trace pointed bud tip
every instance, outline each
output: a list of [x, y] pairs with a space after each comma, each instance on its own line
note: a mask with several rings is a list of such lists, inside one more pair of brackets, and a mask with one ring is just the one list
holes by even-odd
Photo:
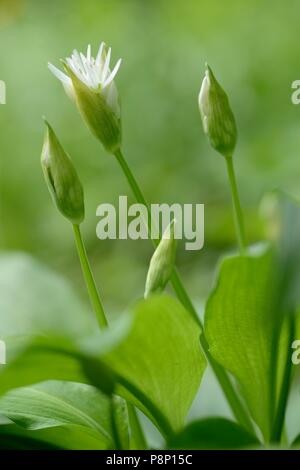
[[233, 154], [235, 148], [237, 137], [237, 131], [234, 116], [230, 106], [228, 98], [225, 92], [215, 77], [210, 66], [205, 62], [205, 76], [202, 83], [198, 99], [199, 108], [202, 120], [203, 128], [209, 139], [211, 146], [221, 154], [226, 157]]
[[205, 66], [205, 75], [209, 80], [210, 84], [217, 83], [216, 77], [215, 76], [210, 66], [206, 61]]
[[146, 281], [144, 297], [147, 298], [151, 295], [163, 291], [171, 276], [175, 262], [177, 244], [175, 238], [174, 228], [176, 221], [175, 217], [167, 227], [163, 234], [162, 238], [153, 255], [150, 262]]
[[53, 138], [56, 138], [56, 136], [52, 126], [50, 124], [45, 115], [43, 115], [42, 118], [46, 127], [46, 136], [50, 137], [50, 135], [55, 137]]
[[45, 125], [48, 127], [50, 127], [50, 125], [45, 115], [42, 115], [42, 120], [43, 120]]

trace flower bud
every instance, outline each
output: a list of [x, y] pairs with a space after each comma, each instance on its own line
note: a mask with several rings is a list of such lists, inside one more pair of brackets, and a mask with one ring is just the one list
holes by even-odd
[[58, 209], [68, 220], [74, 224], [80, 224], [84, 218], [84, 206], [83, 189], [78, 177], [77, 173], [70, 158], [65, 152], [57, 138], [53, 130], [47, 121], [45, 121], [47, 127], [41, 157], [41, 163], [45, 179], [52, 198]]
[[221, 154], [226, 157], [232, 156], [235, 148], [237, 137], [237, 131], [234, 116], [229, 103], [228, 97], [214, 76], [210, 67], [207, 64], [205, 74], [199, 95], [199, 107], [203, 125], [204, 131], [208, 136], [211, 146]]
[[144, 297], [147, 298], [152, 294], [163, 291], [171, 276], [175, 262], [176, 252], [176, 242], [174, 234], [174, 230], [175, 220], [173, 220], [166, 229], [160, 242], [151, 259], [147, 276]]
[[113, 153], [118, 150], [121, 144], [121, 129], [120, 108], [117, 90], [114, 82], [114, 78], [120, 66], [121, 60], [118, 61], [112, 72], [109, 68], [111, 49], [106, 53], [106, 45], [102, 43], [96, 58], [91, 56], [91, 46], [88, 47], [86, 56], [74, 49], [72, 56], [63, 62], [66, 74], [62, 72], [51, 64], [49, 64], [49, 68], [52, 72], [62, 83], [66, 92], [75, 102], [81, 115], [93, 134], [100, 140], [108, 152]]

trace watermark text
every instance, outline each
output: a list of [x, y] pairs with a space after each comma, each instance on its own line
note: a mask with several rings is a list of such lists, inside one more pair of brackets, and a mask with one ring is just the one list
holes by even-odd
[[109, 239], [130, 239], [134, 240], [151, 238], [156, 240], [161, 238], [161, 235], [166, 229], [172, 220], [175, 219], [174, 236], [176, 240], [185, 239], [185, 250], [199, 250], [203, 248], [204, 242], [204, 204], [180, 204], [176, 203], [169, 205], [165, 203], [159, 204], [151, 204], [148, 213], [148, 208], [142, 204], [133, 204], [128, 206], [127, 196], [119, 196], [119, 203], [117, 208], [113, 205], [109, 203], [105, 203], [101, 204], [97, 207], [96, 214], [100, 219], [97, 224], [96, 231], [97, 237], [102, 240]]

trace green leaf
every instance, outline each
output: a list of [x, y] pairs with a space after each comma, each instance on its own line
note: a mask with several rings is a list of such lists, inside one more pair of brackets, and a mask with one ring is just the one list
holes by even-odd
[[292, 444], [291, 447], [294, 448], [298, 448], [299, 450], [300, 446], [300, 433], [295, 439]]
[[7, 365], [0, 369], [0, 394], [10, 389], [49, 380], [65, 380], [92, 384], [107, 394], [115, 393], [129, 399], [138, 406], [158, 425], [164, 434], [169, 434], [183, 426], [184, 420], [199, 386], [206, 363], [201, 351], [199, 341], [200, 328], [182, 306], [175, 300], [166, 296], [159, 296], [139, 303], [128, 319], [122, 319], [114, 332], [114, 328], [96, 339], [96, 343], [100, 343], [100, 347], [89, 342], [88, 345], [62, 339], [43, 337], [17, 348], [15, 353], [9, 346]]
[[1, 339], [6, 336], [46, 334], [76, 336], [80, 337], [92, 333], [96, 326], [96, 322], [92, 314], [75, 293], [69, 283], [62, 277], [55, 273], [33, 258], [25, 254], [19, 253], [5, 254], [0, 256], [0, 329]]
[[25, 431], [21, 428], [12, 424], [7, 425], [0, 425], [0, 449], [3, 450], [49, 450], [58, 449], [50, 443], [45, 443], [41, 442], [38, 438], [38, 433], [35, 433], [35, 435], [29, 435], [34, 433], [29, 433]]
[[139, 302], [133, 310], [134, 323], [128, 336], [110, 353], [103, 358], [117, 375], [122, 387], [117, 386], [117, 392], [141, 408], [160, 428], [163, 433], [167, 434], [179, 429], [183, 426], [185, 418], [197, 391], [206, 365], [205, 359], [200, 349], [199, 337], [200, 333], [199, 327], [180, 303], [172, 298], [165, 295], [161, 296], [155, 296]]
[[258, 424], [266, 438], [270, 437], [272, 421], [272, 398], [273, 394], [272, 385], [273, 346], [274, 324], [274, 312], [272, 298], [274, 283], [274, 270], [273, 257], [269, 248], [261, 247], [247, 256], [231, 256], [223, 260], [220, 269], [216, 288], [211, 295], [207, 304], [205, 316], [205, 333], [212, 356], [238, 380], [243, 395], [248, 405], [253, 418]]
[[115, 386], [115, 380], [113, 374], [102, 361], [95, 356], [86, 354], [79, 344], [76, 344], [64, 338], [41, 337], [32, 339], [11, 338], [7, 340], [7, 364], [0, 367], [0, 395], [8, 391], [8, 390], [49, 380], [61, 380], [92, 384], [108, 395], [112, 394]]
[[300, 269], [300, 241], [299, 237], [300, 221], [300, 204], [281, 192], [277, 193], [272, 196], [276, 198], [278, 236], [277, 245], [277, 255], [279, 278], [279, 288], [277, 293], [276, 306], [278, 313], [278, 332], [275, 339], [274, 354], [277, 362], [277, 366], [274, 372], [275, 377], [274, 381], [276, 388], [276, 409], [273, 427], [272, 440], [280, 443], [285, 418], [287, 405], [289, 398], [292, 374], [294, 367], [292, 363], [291, 352], [291, 346], [294, 339], [298, 337], [300, 323], [300, 319], [298, 314], [300, 299], [299, 291]]
[[244, 429], [237, 424], [224, 418], [209, 418], [193, 422], [176, 435], [169, 441], [168, 446], [169, 449], [194, 450], [201, 449], [205, 450], [216, 449], [233, 449], [255, 447], [259, 446], [259, 441]]
[[112, 440], [111, 434], [110, 413], [110, 399], [91, 386], [77, 383], [57, 381], [48, 381], [34, 386], [21, 388], [9, 392], [0, 399], [0, 413], [7, 417], [16, 424], [29, 430], [34, 430], [65, 425], [75, 425], [98, 431], [98, 438], [104, 448], [111, 446]]
[[118, 449], [129, 449], [129, 420], [128, 413], [127, 404], [124, 399], [118, 396], [114, 395], [112, 399], [110, 411], [111, 411], [111, 420], [112, 434], [114, 437], [115, 444]]
[[58, 427], [43, 429], [32, 431], [24, 429], [14, 424], [0, 426], [0, 449], [29, 450], [36, 450], [40, 449], [45, 450], [55, 449], [72, 450], [103, 450], [103, 443], [99, 439], [99, 435], [97, 431], [76, 425], [63, 425]]
[[124, 315], [108, 329], [80, 339], [72, 339], [64, 337], [48, 336], [31, 337], [31, 336], [4, 337], [7, 349], [7, 364], [0, 366], [0, 395], [11, 389], [49, 380], [61, 380], [92, 384], [108, 394], [113, 394], [115, 380], [114, 375], [106, 365], [101, 361], [101, 357], [115, 347], [128, 333], [131, 327], [131, 317]]

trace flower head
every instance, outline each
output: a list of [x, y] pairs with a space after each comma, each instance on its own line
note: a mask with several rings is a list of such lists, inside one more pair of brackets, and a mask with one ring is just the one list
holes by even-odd
[[55, 204], [62, 215], [75, 224], [81, 223], [84, 218], [84, 203], [83, 190], [76, 171], [70, 158], [65, 152], [57, 138], [52, 128], [46, 120], [45, 122], [47, 126], [41, 158], [41, 163], [45, 179], [50, 193]]
[[225, 157], [232, 156], [236, 144], [237, 134], [236, 124], [233, 113], [231, 109], [227, 95], [218, 82], [213, 74], [211, 69], [207, 64], [205, 74], [199, 95], [199, 107], [203, 125], [203, 128], [209, 139], [211, 146]]
[[111, 48], [107, 49], [102, 41], [95, 59], [92, 55], [90, 45], [88, 46], [86, 55], [74, 50], [71, 56], [62, 61], [65, 69], [65, 73], [49, 63], [48, 66], [51, 72], [61, 81], [68, 96], [75, 101], [82, 116], [91, 130], [102, 143], [109, 152], [113, 152], [120, 147], [121, 139], [120, 107], [118, 95], [114, 80], [121, 63], [121, 58], [116, 64], [112, 71], [110, 70]]

